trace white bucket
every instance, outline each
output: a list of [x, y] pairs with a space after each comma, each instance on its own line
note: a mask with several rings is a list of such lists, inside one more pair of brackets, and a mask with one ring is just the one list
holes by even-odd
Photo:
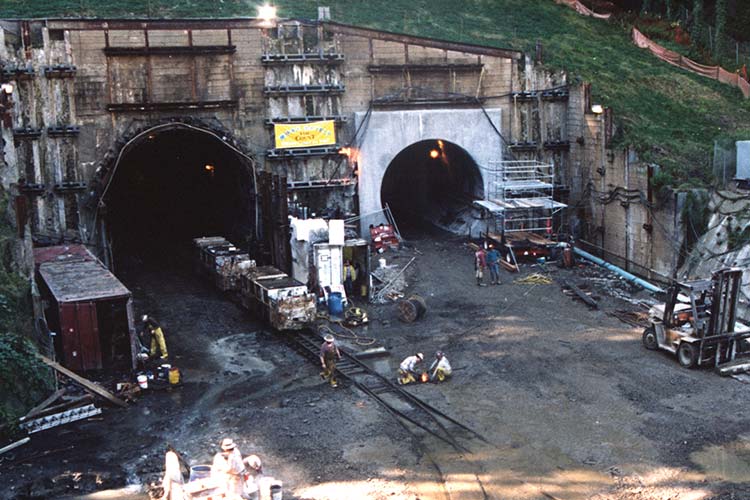
[[141, 389], [147, 389], [148, 387], [148, 377], [145, 375], [138, 375], [137, 377], [137, 381]]
[[275, 481], [270, 484], [271, 500], [282, 500], [282, 481]]
[[384, 258], [380, 258], [379, 261], [379, 267], [382, 268], [386, 268], [386, 259]]

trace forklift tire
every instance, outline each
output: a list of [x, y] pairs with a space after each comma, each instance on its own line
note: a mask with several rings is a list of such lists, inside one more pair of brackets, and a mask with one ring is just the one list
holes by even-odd
[[677, 350], [677, 358], [680, 365], [685, 368], [692, 368], [696, 366], [698, 354], [698, 351], [695, 346], [691, 343], [685, 342], [681, 342]]
[[651, 350], [658, 350], [658, 344], [655, 329], [652, 327], [648, 327], [643, 330], [642, 342], [646, 349]]

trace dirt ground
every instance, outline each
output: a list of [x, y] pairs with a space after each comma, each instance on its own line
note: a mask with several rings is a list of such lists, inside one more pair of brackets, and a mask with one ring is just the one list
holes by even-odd
[[[409, 270], [409, 292], [423, 295], [429, 308], [425, 318], [411, 325], [398, 322], [394, 305], [368, 306], [370, 325], [357, 332], [375, 338], [393, 354], [372, 363], [377, 370], [393, 375], [400, 359], [419, 350], [429, 357], [438, 349], [445, 351], [457, 372], [446, 384], [411, 386], [410, 391], [485, 436], [490, 444], [461, 437], [472, 453], [458, 453], [426, 437], [414, 437], [364, 394], [345, 384], [333, 390], [318, 377], [319, 368], [300, 356], [227, 297], [196, 276], [181, 259], [165, 259], [163, 266], [143, 265], [120, 276], [135, 294], [137, 315], [147, 311], [161, 322], [168, 336], [172, 364], [181, 368], [184, 380], [182, 388], [147, 392], [129, 409], [105, 409], [102, 418], [72, 424], [34, 435], [30, 444], [5, 456], [0, 466], [1, 498], [147, 498], [146, 489], [160, 479], [165, 444], [172, 443], [191, 464], [209, 463], [222, 437], [233, 437], [244, 453], [262, 457], [266, 474], [283, 480], [286, 499], [512, 499], [681, 500], [750, 498], [750, 417], [747, 411], [747, 386], [736, 380], [721, 378], [709, 370], [685, 370], [668, 354], [645, 351], [640, 342], [641, 331], [606, 314], [628, 304], [602, 294], [600, 310], [593, 310], [563, 294], [558, 284], [538, 285], [514, 284], [518, 276], [504, 272], [501, 286], [476, 287], [471, 256], [462, 239], [428, 238], [413, 241], [399, 254], [386, 254], [389, 264], [404, 265], [414, 254], [418, 258]], [[598, 288], [592, 267], [572, 270], [525, 265], [520, 275], [542, 272]], [[355, 351], [358, 347], [345, 340], [342, 345]]]

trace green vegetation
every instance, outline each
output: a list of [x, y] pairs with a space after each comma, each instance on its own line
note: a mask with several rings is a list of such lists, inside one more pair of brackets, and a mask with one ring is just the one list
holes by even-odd
[[[416, 35], [493, 46], [518, 49], [531, 53], [537, 40], [541, 40], [544, 46], [545, 62], [549, 69], [565, 69], [574, 81], [592, 81], [595, 101], [613, 108], [616, 122], [623, 132], [618, 135], [621, 145], [633, 146], [645, 160], [659, 163], [676, 182], [711, 183], [708, 161], [713, 140], [724, 137], [750, 138], [750, 100], [745, 100], [737, 89], [672, 67], [633, 45], [630, 40], [630, 23], [624, 18], [607, 22], [581, 16], [571, 9], [556, 4], [551, 0], [530, 1], [526, 0], [393, 0], [388, 2], [357, 0], [276, 0], [280, 17], [316, 18], [318, 5], [330, 6], [332, 19], [339, 22]], [[96, 0], [3, 0], [0, 17], [167, 17], [254, 17], [258, 3], [241, 0], [206, 1], [190, 0], [133, 0], [129, 2], [100, 2]]]
[[13, 433], [17, 420], [32, 406], [48, 395], [51, 384], [49, 369], [37, 359], [35, 346], [23, 333], [31, 331], [30, 318], [32, 317], [29, 284], [28, 280], [12, 270], [11, 244], [16, 239], [4, 209], [8, 204], [6, 196], [0, 194], [0, 436]]

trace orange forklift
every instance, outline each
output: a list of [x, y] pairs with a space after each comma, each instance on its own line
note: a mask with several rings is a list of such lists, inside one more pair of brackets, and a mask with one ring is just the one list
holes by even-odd
[[737, 268], [725, 268], [714, 272], [711, 279], [685, 282], [677, 282], [668, 289], [666, 303], [654, 305], [649, 312], [649, 325], [643, 332], [642, 340], [645, 347], [650, 350], [662, 349], [675, 354], [680, 365], [687, 368], [712, 364], [721, 371], [723, 366], [734, 365], [736, 360], [750, 355], [750, 328], [736, 321], [736, 308], [741, 284], [742, 270]]

